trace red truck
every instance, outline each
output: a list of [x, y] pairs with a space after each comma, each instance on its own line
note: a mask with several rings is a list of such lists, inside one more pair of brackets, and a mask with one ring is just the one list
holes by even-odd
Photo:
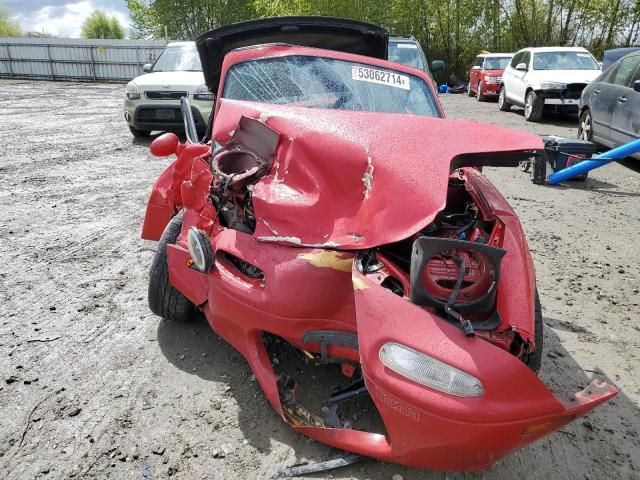
[[473, 65], [469, 71], [469, 81], [467, 89], [468, 96], [475, 96], [478, 101], [482, 101], [486, 99], [499, 96], [501, 79], [504, 70], [513, 56], [513, 53], [487, 53], [485, 54], [480, 54], [476, 57]]

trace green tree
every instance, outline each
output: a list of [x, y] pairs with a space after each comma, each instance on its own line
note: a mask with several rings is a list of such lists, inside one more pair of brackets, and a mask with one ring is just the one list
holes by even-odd
[[585, 46], [599, 57], [605, 49], [621, 46], [637, 45], [640, 41], [640, 0], [493, 0], [489, 2], [485, 0], [190, 0], [187, 4], [170, 0], [128, 0], [134, 35], [145, 38], [161, 38], [165, 36], [165, 29], [170, 38], [191, 40], [207, 30], [239, 21], [270, 16], [295, 15], [325, 15], [358, 19], [382, 25], [392, 33], [412, 35], [419, 40], [429, 59], [445, 59], [448, 71], [463, 76], [476, 54], [482, 50], [507, 52], [530, 46], [573, 45]]
[[166, 32], [170, 39], [183, 40], [192, 40], [200, 34], [214, 28], [252, 18], [256, 16], [251, 0], [193, 0], [187, 3], [170, 0], [127, 0], [132, 20], [133, 36], [137, 38], [164, 38]]
[[81, 31], [84, 38], [97, 39], [124, 39], [124, 31], [117, 18], [114, 16], [110, 18], [102, 10], [95, 10], [83, 23]]
[[0, 4], [0, 37], [18, 37], [22, 35], [19, 25], [12, 21], [9, 16], [9, 12], [2, 6]]

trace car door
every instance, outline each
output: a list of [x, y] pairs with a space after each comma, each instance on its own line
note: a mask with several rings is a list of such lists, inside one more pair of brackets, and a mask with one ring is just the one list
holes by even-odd
[[[616, 93], [619, 94], [613, 100], [613, 111], [611, 123], [611, 138], [615, 145], [620, 145], [628, 142], [640, 137], [640, 93], [633, 90], [633, 82], [639, 78], [640, 55], [634, 55], [629, 57], [625, 57], [620, 64], [619, 71], [621, 74], [614, 77], [616, 84]], [[622, 86], [618, 83], [624, 83]]]
[[614, 90], [611, 85], [612, 80], [617, 73], [618, 63], [593, 81], [585, 88], [583, 100], [585, 105], [588, 106], [592, 116], [593, 140], [600, 143], [610, 146], [611, 142], [611, 135], [610, 126], [612, 115], [612, 99], [614, 94]]
[[516, 66], [521, 63], [526, 64], [527, 70], [523, 71], [514, 69], [513, 73], [514, 77], [512, 82], [513, 86], [511, 93], [513, 95], [511, 99], [514, 102], [519, 105], [524, 105], [526, 85], [526, 76], [529, 72], [531, 60], [531, 51], [524, 51], [516, 64]]
[[512, 59], [510, 63], [507, 67], [503, 73], [502, 82], [504, 86], [507, 99], [511, 101], [514, 97], [512, 92], [515, 87], [516, 78], [515, 74], [519, 72], [515, 68], [520, 61], [524, 54], [524, 52], [517, 52]]
[[484, 59], [479, 56], [475, 58], [474, 63], [471, 70], [469, 75], [470, 79], [469, 79], [471, 90], [474, 91], [477, 85], [480, 71], [483, 60]]

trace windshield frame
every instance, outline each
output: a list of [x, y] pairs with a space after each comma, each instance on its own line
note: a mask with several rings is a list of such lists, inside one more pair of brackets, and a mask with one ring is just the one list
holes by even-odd
[[[573, 50], [550, 50], [546, 51], [532, 52], [531, 65], [531, 69], [537, 71], [593, 71], [600, 70], [599, 65], [597, 61], [593, 55], [589, 51]], [[558, 68], [535, 68], [535, 62], [536, 58], [540, 55], [551, 54], [560, 54], [558, 53], [571, 54], [575, 54], [576, 56], [580, 54], [584, 55], [588, 55], [595, 64], [595, 68], [572, 68], [568, 69]]]
[[191, 45], [176, 45], [166, 46], [160, 54], [153, 63], [151, 69], [149, 73], [162, 72], [202, 72], [202, 65], [200, 65], [200, 70], [189, 70], [185, 69], [181, 70], [156, 70], [156, 66], [166, 52], [170, 49], [188, 49], [193, 48], [194, 53], [196, 58], [198, 59], [198, 63], [202, 64], [201, 63], [198, 52], [196, 48], [195, 44]]
[[[403, 114], [435, 118], [444, 118], [444, 111], [434, 89], [433, 81], [427, 73], [421, 70], [391, 61], [381, 60], [358, 55], [312, 48], [308, 47], [297, 47], [289, 45], [273, 45], [259, 46], [262, 47], [285, 48], [291, 50], [277, 55], [263, 55], [251, 56], [231, 62], [226, 62], [223, 71], [222, 80], [219, 85], [217, 100], [246, 101], [269, 105], [289, 106], [293, 108], [300, 106], [293, 103], [276, 103], [264, 101], [235, 99], [226, 97], [224, 93], [227, 87], [230, 72], [239, 65], [258, 61], [291, 57], [310, 57], [361, 65], [368, 68], [388, 70], [397, 74], [412, 77], [423, 84], [426, 90], [425, 94], [428, 98], [433, 115], [426, 115], [410, 112], [391, 112], [375, 111], [363, 109], [354, 111], [370, 113]], [[228, 55], [255, 50], [255, 47], [247, 47], [231, 51]], [[353, 111], [348, 108], [341, 111]], [[325, 110], [342, 110], [328, 108]]]
[[[482, 70], [505, 70], [506, 68], [510, 63], [513, 57], [514, 56], [503, 56], [489, 55], [485, 55], [483, 58]], [[491, 69], [486, 67], [485, 64], [488, 59], [496, 60], [501, 61], [503, 60], [506, 61], [506, 65], [503, 67], [495, 69]]]
[[[422, 67], [412, 67], [403, 63], [399, 62], [393, 62], [423, 71], [430, 72], [430, 69], [425, 54], [417, 40], [409, 39], [400, 39], [391, 37], [389, 40], [388, 45], [388, 50], [392, 46], [397, 49], [399, 44], [405, 44], [414, 45], [415, 48], [410, 47], [409, 50], [417, 50], [418, 57], [422, 63]], [[391, 60], [388, 61], [392, 62]]]

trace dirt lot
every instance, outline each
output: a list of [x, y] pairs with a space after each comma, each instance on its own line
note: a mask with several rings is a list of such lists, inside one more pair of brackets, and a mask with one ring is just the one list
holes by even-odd
[[[243, 359], [202, 323], [184, 326], [170, 324], [150, 314], [146, 302], [147, 276], [156, 244], [138, 239], [149, 187], [170, 160], [150, 157], [147, 142], [133, 141], [121, 116], [122, 86], [0, 81], [0, 125], [2, 149], [0, 170], [0, 479], [134, 478], [225, 479], [270, 477], [278, 468], [304, 461], [322, 461], [336, 452], [295, 434], [268, 406]], [[487, 174], [511, 200], [523, 221], [535, 260], [546, 325], [542, 379], [556, 391], [579, 391], [595, 375], [611, 380], [620, 388], [620, 396], [588, 416], [478, 474], [443, 474], [370, 461], [312, 478], [403, 479], [640, 479], [640, 247], [636, 236], [640, 222], [640, 174], [617, 164], [593, 173], [587, 183], [553, 188], [536, 186], [518, 169], [488, 169]], [[443, 102], [451, 118], [472, 118], [536, 132], [575, 136], [575, 121], [552, 117], [538, 125], [526, 124], [521, 113], [500, 113], [495, 103], [479, 103], [465, 96], [444, 96]]]

